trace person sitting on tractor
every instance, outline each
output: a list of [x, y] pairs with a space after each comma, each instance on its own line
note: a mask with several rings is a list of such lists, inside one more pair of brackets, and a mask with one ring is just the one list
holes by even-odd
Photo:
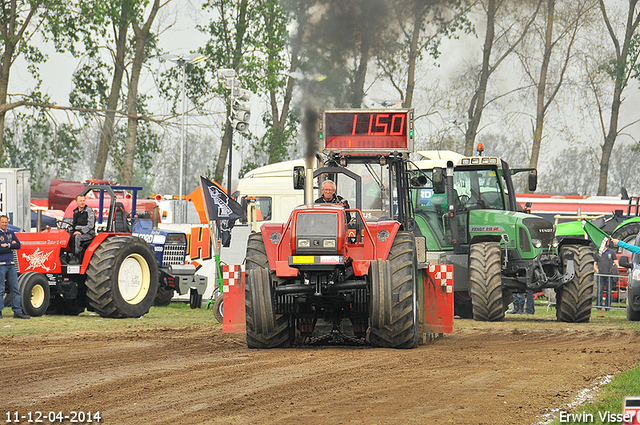
[[[346, 210], [350, 208], [348, 201], [342, 197], [336, 194], [336, 187], [335, 183], [331, 180], [325, 180], [322, 185], [322, 196], [315, 200], [314, 203], [329, 203], [342, 204]], [[346, 220], [348, 223], [351, 219], [351, 215], [347, 211], [346, 216]]]
[[73, 251], [74, 249], [74, 256], [71, 262], [81, 263], [82, 261], [84, 250], [87, 246], [87, 242], [92, 240], [95, 236], [95, 213], [90, 207], [86, 205], [86, 199], [84, 195], [77, 195], [76, 198], [77, 207], [73, 212], [73, 219], [71, 228]]

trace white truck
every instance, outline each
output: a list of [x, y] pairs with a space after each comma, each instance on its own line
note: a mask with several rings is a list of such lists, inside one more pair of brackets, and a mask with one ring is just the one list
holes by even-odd
[[7, 215], [9, 219], [9, 223], [27, 231], [31, 231], [31, 201], [30, 170], [23, 168], [0, 168], [0, 215]]

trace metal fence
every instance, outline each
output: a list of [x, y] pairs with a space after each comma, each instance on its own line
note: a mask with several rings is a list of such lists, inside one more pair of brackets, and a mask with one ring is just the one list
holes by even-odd
[[[606, 280], [603, 284], [602, 292], [598, 290], [598, 278], [605, 278], [609, 281], [610, 287], [610, 296], [611, 300], [610, 307], [612, 309], [626, 309], [627, 289], [627, 277], [626, 272], [618, 274], [610, 274], [594, 273], [594, 303], [593, 308], [597, 308], [598, 303], [603, 308], [607, 307], [605, 303], [606, 291]], [[598, 295], [600, 298], [600, 303], [597, 302]]]

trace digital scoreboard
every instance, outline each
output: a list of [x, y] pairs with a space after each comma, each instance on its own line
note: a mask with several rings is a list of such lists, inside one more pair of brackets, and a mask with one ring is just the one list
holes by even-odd
[[324, 151], [343, 152], [382, 153], [395, 152], [413, 152], [413, 109], [336, 109], [323, 111], [323, 117], [319, 137]]

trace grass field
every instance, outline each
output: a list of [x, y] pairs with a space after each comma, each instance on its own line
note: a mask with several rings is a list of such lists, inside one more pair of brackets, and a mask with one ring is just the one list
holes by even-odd
[[115, 331], [125, 329], [175, 328], [217, 326], [221, 326], [214, 317], [212, 309], [192, 309], [185, 303], [172, 303], [167, 307], [152, 307], [149, 313], [139, 318], [117, 319], [105, 319], [94, 313], [86, 311], [78, 316], [48, 315], [32, 318], [28, 320], [13, 319], [13, 314], [10, 308], [6, 307], [3, 311], [4, 319], [0, 321], [0, 336], [16, 335], [40, 333], [59, 333], [85, 331]]
[[[9, 307], [5, 307], [3, 314], [4, 318], [0, 323], [0, 336], [39, 333], [112, 330], [136, 328], [177, 328], [188, 327], [221, 326], [214, 317], [212, 309], [207, 309], [204, 301], [202, 309], [191, 309], [186, 303], [174, 302], [166, 307], [152, 307], [149, 313], [140, 318], [122, 319], [105, 319], [94, 313], [86, 311], [78, 316], [46, 315], [39, 317], [34, 317], [30, 320], [19, 320], [13, 319], [13, 313]], [[504, 321], [491, 323], [474, 321], [470, 319], [454, 321], [454, 329], [501, 327], [536, 328], [543, 326], [550, 329], [601, 327], [640, 331], [640, 322], [629, 322], [626, 318], [626, 309], [613, 309], [609, 312], [593, 310], [590, 322], [586, 323], [566, 323], [557, 321], [555, 315], [555, 309], [551, 308], [548, 312], [545, 302], [536, 301], [536, 315], [516, 315], [506, 314]]]

